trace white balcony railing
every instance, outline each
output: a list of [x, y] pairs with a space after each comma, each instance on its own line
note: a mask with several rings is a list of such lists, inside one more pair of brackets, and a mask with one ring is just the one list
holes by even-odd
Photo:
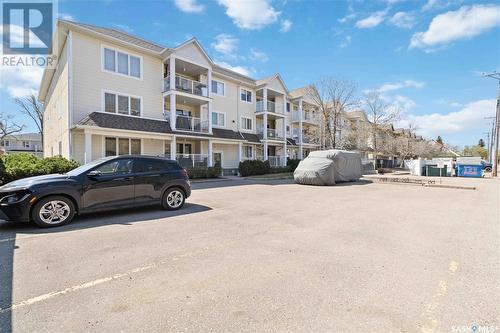
[[267, 101], [267, 107], [265, 107], [265, 103], [264, 100], [258, 100], [256, 103], [256, 112], [262, 112], [266, 111], [269, 112], [282, 114], [284, 113], [284, 109], [282, 104], [275, 104], [277, 103], [271, 101]]
[[[306, 122], [315, 123], [317, 123], [319, 118], [318, 116], [311, 112], [304, 112], [303, 110], [302, 115], [302, 120]], [[295, 121], [300, 121], [300, 111], [296, 110], [294, 110], [292, 114], [292, 120]]]
[[[208, 97], [208, 89], [206, 84], [193, 80], [183, 77], [176, 75], [175, 78], [175, 90], [178, 91], [185, 92], [199, 96]], [[168, 91], [171, 90], [170, 83], [170, 74], [163, 80], [164, 91]]]
[[[201, 120], [201, 118], [186, 116], [180, 115], [176, 115], [176, 127], [175, 125], [176, 130], [187, 131], [199, 133], [209, 133], [209, 125], [208, 120]], [[164, 116], [165, 120], [170, 121], [170, 111], [164, 111]]]
[[286, 156], [268, 156], [269, 165], [272, 167], [275, 167], [286, 166], [287, 160]]
[[[277, 129], [272, 129], [268, 128], [267, 131], [267, 139], [270, 140], [284, 140], [284, 135], [276, 130]], [[257, 130], [258, 134], [261, 139], [264, 139], [264, 132], [262, 128], [258, 128]]]
[[177, 154], [176, 156], [176, 160], [183, 168], [194, 167], [207, 167], [208, 165], [208, 155], [206, 154]]

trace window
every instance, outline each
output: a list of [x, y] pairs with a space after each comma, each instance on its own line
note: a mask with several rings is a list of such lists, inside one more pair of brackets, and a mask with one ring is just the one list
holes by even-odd
[[212, 112], [212, 125], [218, 127], [225, 127], [225, 115], [224, 113], [216, 112]]
[[129, 113], [129, 97], [127, 96], [118, 95], [118, 113], [128, 115]]
[[286, 127], [286, 132], [289, 133], [290, 133], [290, 127], [288, 124]]
[[288, 101], [286, 104], [286, 111], [289, 112], [290, 112], [290, 104]]
[[111, 113], [117, 113], [126, 115], [139, 116], [141, 115], [141, 98], [124, 95], [119, 95], [114, 93], [104, 92], [104, 111]]
[[251, 118], [243, 117], [241, 119], [241, 126], [243, 130], [252, 130], [253, 128], [253, 122]]
[[241, 100], [247, 102], [252, 102], [252, 92], [245, 89], [241, 89]]
[[104, 70], [121, 74], [141, 79], [141, 58], [134, 56], [108, 48], [104, 48], [104, 56], [103, 54], [104, 67], [103, 65]]
[[253, 147], [251, 146], [244, 146], [243, 149], [243, 153], [245, 158], [252, 158], [253, 156]]
[[23, 148], [30, 148], [30, 142], [28, 141], [23, 141], [22, 144]]
[[224, 96], [225, 94], [225, 84], [222, 82], [214, 80], [212, 80], [212, 87], [211, 85], [212, 93], [213, 93]]
[[128, 55], [120, 52], [118, 52], [118, 58], [117, 56], [118, 64], [118, 69], [117, 71], [122, 74], [127, 75], [129, 74], [129, 62]]
[[133, 161], [130, 159], [120, 159], [118, 160], [112, 161], [104, 164], [95, 169], [95, 171], [97, 171], [104, 175], [111, 175], [128, 174], [132, 172], [132, 167]]
[[105, 156], [112, 156], [134, 154], [141, 154], [141, 140], [139, 139], [122, 138], [106, 137], [105, 140]]
[[140, 62], [140, 58], [132, 56], [130, 56], [130, 75], [134, 77], [139, 78], [141, 77]]
[[115, 51], [108, 49], [104, 49], [104, 63], [105, 61], [104, 67], [106, 70], [113, 71], [113, 73], [116, 69], [115, 64]]
[[8, 140], [3, 140], [0, 142], [0, 146], [5, 147], [9, 147], [10, 145], [10, 141]]
[[116, 98], [115, 94], [107, 93], [105, 93], [105, 112], [115, 113], [116, 111]]
[[169, 164], [164, 161], [158, 160], [138, 159], [134, 161], [134, 172], [142, 173], [153, 172], [161, 172], [169, 169]]

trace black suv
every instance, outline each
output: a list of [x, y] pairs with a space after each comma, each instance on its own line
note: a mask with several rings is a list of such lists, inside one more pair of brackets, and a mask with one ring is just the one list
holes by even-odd
[[177, 162], [158, 157], [124, 155], [117, 157], [102, 158], [81, 166], [65, 174], [57, 174], [32, 177], [14, 181], [0, 187], [0, 219], [19, 221], [33, 221], [41, 227], [49, 227], [58, 226], [70, 222], [76, 214], [152, 204], [161, 204], [164, 209], [171, 210], [177, 210], [183, 206], [186, 198], [190, 196], [191, 191], [189, 179], [186, 171]]

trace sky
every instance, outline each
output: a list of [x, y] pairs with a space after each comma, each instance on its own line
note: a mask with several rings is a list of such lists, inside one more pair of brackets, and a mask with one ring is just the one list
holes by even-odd
[[[198, 0], [158, 0], [150, 1], [110, 0], [96, 1], [60, 0], [58, 4], [60, 18], [118, 29], [168, 47], [173, 47], [193, 37], [197, 38], [213, 60], [222, 65], [257, 79], [279, 72], [290, 91], [329, 76], [356, 83], [358, 99], [367, 91], [378, 90], [386, 101], [398, 105], [402, 112], [395, 126], [416, 125], [420, 134], [428, 138], [436, 138], [439, 134], [448, 144], [461, 146], [476, 144], [480, 138], [486, 139], [486, 132], [491, 131], [491, 121], [483, 118], [494, 116], [498, 87], [498, 81], [482, 77], [483, 72], [500, 71], [500, 1], [434, 0], [347, 0], [343, 1], [285, 0], [220, 0], [207, 2]], [[41, 68], [31, 71], [0, 68], [0, 111], [25, 124], [25, 132], [35, 131], [35, 126], [19, 113], [12, 99], [37, 91], [42, 73]]]

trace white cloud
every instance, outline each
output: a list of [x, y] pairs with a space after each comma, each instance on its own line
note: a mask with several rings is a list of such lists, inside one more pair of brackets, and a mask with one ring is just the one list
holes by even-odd
[[463, 3], [463, 0], [427, 0], [426, 4], [422, 7], [422, 11], [427, 11], [437, 9], [441, 9], [454, 5], [459, 5]]
[[387, 11], [388, 10], [383, 10], [385, 11], [378, 11], [373, 13], [369, 16], [363, 19], [357, 21], [355, 25], [358, 28], [363, 29], [368, 28], [372, 28], [377, 26], [384, 21]]
[[458, 40], [465, 39], [469, 39], [500, 25], [500, 5], [475, 5], [473, 6], [464, 6], [456, 11], [450, 11], [439, 15], [433, 18], [427, 31], [423, 32], [417, 32], [411, 37], [410, 48], [425, 48], [439, 46]]
[[264, 52], [256, 50], [257, 49], [251, 49], [250, 52], [250, 59], [255, 60], [261, 61], [262, 62], [266, 62], [269, 60], [268, 56]]
[[287, 32], [291, 29], [292, 23], [290, 20], [286, 19], [281, 21], [281, 26], [280, 31], [283, 32]]
[[422, 88], [425, 84], [422, 82], [411, 80], [407, 80], [395, 83], [391, 83], [385, 84], [375, 90], [377, 90], [382, 93], [392, 91], [398, 90], [404, 88], [418, 88], [416, 89]]
[[231, 35], [229, 34], [219, 34], [214, 38], [215, 42], [211, 43], [211, 47], [225, 57], [234, 59], [238, 57], [236, 53], [238, 48], [239, 40]]
[[260, 29], [277, 21], [281, 12], [275, 10], [267, 0], [218, 0], [218, 3], [226, 8], [226, 13], [239, 28], [251, 30]]
[[204, 11], [205, 6], [201, 4], [197, 3], [197, 1], [195, 0], [175, 0], [175, 6], [180, 10], [184, 12], [191, 13], [199, 13]]
[[415, 18], [412, 14], [405, 12], [398, 12], [393, 15], [393, 17], [388, 21], [392, 24], [398, 27], [403, 28], [409, 29], [412, 28], [415, 23]]
[[352, 40], [351, 36], [349, 35], [347, 35], [342, 41], [339, 46], [341, 48], [345, 48], [350, 45], [350, 44]]
[[353, 20], [357, 17], [357, 14], [355, 13], [350, 13], [339, 19], [337, 21], [342, 24], [346, 23]]
[[[24, 43], [24, 30], [22, 26], [12, 24], [10, 27], [10, 45], [17, 45], [22, 46]], [[48, 47], [29, 29], [29, 39], [30, 47]], [[3, 35], [3, 25], [0, 25], [0, 35]], [[3, 53], [3, 42], [0, 46], [0, 53]]]
[[2, 66], [0, 69], [1, 76], [0, 83], [0, 89], [7, 92], [9, 96], [14, 98], [19, 97], [23, 97], [27, 95], [33, 94], [37, 95], [43, 72], [43, 67], [31, 67], [27, 68]]
[[226, 62], [222, 61], [214, 61], [220, 66], [229, 69], [246, 76], [251, 76], [255, 73], [254, 69], [242, 66], [234, 66]]
[[73, 17], [71, 14], [65, 13], [59, 13], [58, 18], [62, 19], [63, 20], [71, 21], [75, 21], [74, 15]]
[[398, 123], [398, 126], [406, 126], [410, 123], [417, 125], [421, 134], [428, 137], [435, 137], [438, 135], [446, 135], [458, 133], [462, 136], [466, 136], [470, 134], [475, 134], [485, 126], [484, 117], [492, 116], [495, 112], [496, 99], [486, 99], [473, 102], [466, 105], [460, 110], [444, 114], [436, 113], [420, 115], [408, 115]]

